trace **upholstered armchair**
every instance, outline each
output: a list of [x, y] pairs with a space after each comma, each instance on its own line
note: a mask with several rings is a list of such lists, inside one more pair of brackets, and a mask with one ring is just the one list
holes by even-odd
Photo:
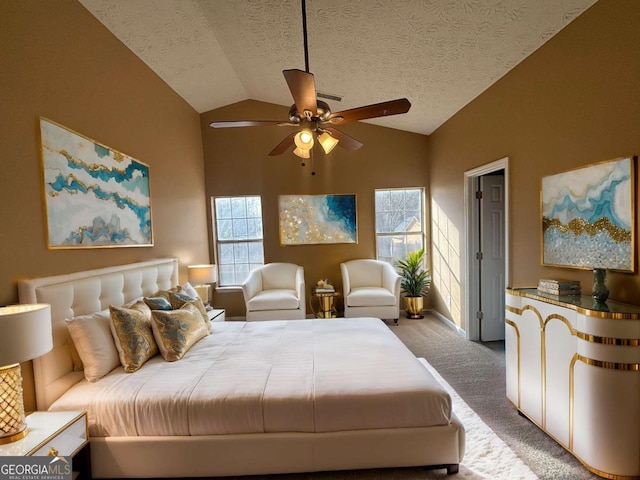
[[263, 320], [285, 320], [304, 319], [306, 315], [305, 284], [303, 267], [288, 263], [269, 263], [253, 270], [242, 285], [242, 289], [246, 307], [246, 321]]
[[386, 262], [370, 259], [359, 259], [340, 264], [343, 283], [344, 307], [344, 314], [345, 318], [360, 317], [376, 317], [382, 319], [393, 319], [396, 324], [399, 317], [400, 289], [400, 277], [392, 266]]

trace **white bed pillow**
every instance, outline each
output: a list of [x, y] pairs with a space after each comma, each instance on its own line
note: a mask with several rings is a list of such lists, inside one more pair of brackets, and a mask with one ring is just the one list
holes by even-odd
[[193, 298], [199, 298], [197, 292], [193, 286], [188, 282], [185, 282], [181, 287], [184, 292], [188, 295]]
[[119, 357], [110, 328], [111, 319], [109, 310], [78, 316], [65, 320], [69, 333], [83, 365], [85, 378], [90, 382], [95, 382], [120, 365]]

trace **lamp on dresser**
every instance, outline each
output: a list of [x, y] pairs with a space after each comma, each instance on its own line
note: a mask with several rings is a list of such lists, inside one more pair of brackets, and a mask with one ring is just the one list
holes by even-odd
[[196, 265], [188, 266], [188, 280], [194, 287], [200, 298], [205, 305], [209, 303], [209, 298], [210, 284], [217, 283], [217, 274], [216, 265], [210, 264], [204, 264], [200, 265]]
[[20, 363], [33, 359], [53, 349], [50, 304], [31, 304], [29, 305], [14, 305], [0, 308], [0, 445], [13, 442], [25, 437], [28, 432], [25, 419], [23, 398], [22, 377]]

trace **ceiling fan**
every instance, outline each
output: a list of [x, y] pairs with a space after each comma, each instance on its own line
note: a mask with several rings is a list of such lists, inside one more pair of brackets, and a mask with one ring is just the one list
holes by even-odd
[[314, 76], [309, 71], [306, 18], [306, 0], [302, 0], [302, 11], [305, 63], [306, 72], [298, 69], [283, 70], [284, 76], [294, 101], [290, 109], [288, 121], [264, 120], [217, 121], [209, 123], [212, 128], [220, 128], [258, 126], [277, 126], [300, 127], [299, 131], [291, 133], [280, 142], [268, 155], [272, 156], [281, 155], [294, 145], [294, 153], [301, 158], [309, 158], [316, 138], [327, 155], [337, 145], [347, 150], [353, 151], [359, 149], [363, 143], [333, 127], [349, 122], [399, 114], [408, 112], [411, 106], [410, 102], [405, 98], [359, 107], [339, 112], [331, 112], [329, 105], [323, 101], [317, 99]]

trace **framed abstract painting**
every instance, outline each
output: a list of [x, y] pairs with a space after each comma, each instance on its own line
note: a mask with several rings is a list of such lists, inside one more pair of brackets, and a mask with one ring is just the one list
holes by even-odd
[[283, 195], [279, 197], [279, 228], [281, 245], [309, 245], [318, 244], [357, 243], [356, 195], [350, 194], [329, 195]]
[[628, 156], [576, 169], [542, 178], [541, 186], [542, 236], [542, 264], [547, 265], [588, 269], [609, 269], [626, 272], [635, 272], [635, 168], [636, 158]]
[[40, 123], [48, 249], [98, 248], [146, 246], [153, 246], [149, 177], [149, 169], [147, 165], [41, 116]]

